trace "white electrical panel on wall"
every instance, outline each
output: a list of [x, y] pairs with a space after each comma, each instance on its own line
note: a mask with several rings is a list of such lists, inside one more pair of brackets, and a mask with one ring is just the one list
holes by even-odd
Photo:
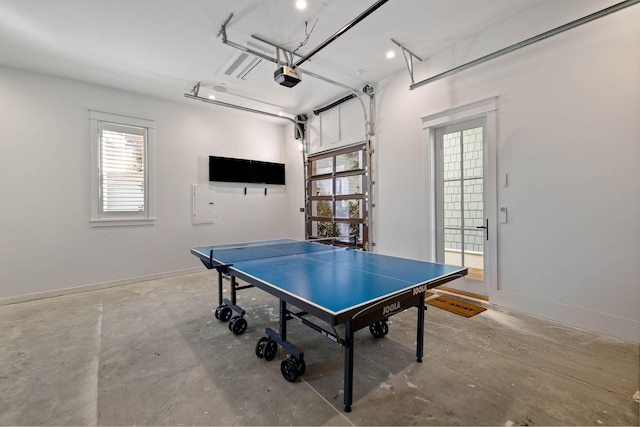
[[193, 214], [192, 221], [193, 224], [210, 224], [214, 223], [215, 195], [215, 190], [207, 185], [192, 185], [192, 210]]

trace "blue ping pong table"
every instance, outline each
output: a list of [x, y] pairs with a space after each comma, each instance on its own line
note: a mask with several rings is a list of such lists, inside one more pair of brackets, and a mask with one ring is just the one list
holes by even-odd
[[[277, 332], [270, 328], [265, 328], [265, 335], [256, 344], [256, 356], [273, 361], [279, 344], [289, 355], [281, 364], [281, 371], [286, 380], [293, 382], [305, 372], [304, 353], [287, 340], [287, 320], [295, 320], [311, 328], [345, 348], [344, 377], [344, 408], [347, 413], [351, 411], [353, 391], [354, 333], [368, 326], [373, 337], [380, 338], [388, 333], [388, 318], [411, 307], [417, 307], [417, 337], [416, 356], [418, 362], [422, 362], [424, 339], [425, 291], [468, 274], [465, 268], [394, 257], [356, 250], [350, 247], [328, 245], [317, 241], [302, 241], [290, 239], [273, 240], [195, 247], [190, 251], [209, 269], [217, 269], [220, 306], [215, 310], [215, 317], [223, 321], [229, 321], [229, 329], [239, 336], [247, 329], [244, 310], [236, 304], [236, 290], [255, 286], [279, 298], [279, 325]], [[222, 298], [224, 278], [231, 281], [231, 300]], [[308, 314], [333, 326], [332, 332], [308, 319]], [[338, 325], [345, 325], [342, 338], [334, 327]], [[302, 311], [289, 311], [287, 303]], [[240, 285], [236, 279], [244, 280], [249, 285]]]

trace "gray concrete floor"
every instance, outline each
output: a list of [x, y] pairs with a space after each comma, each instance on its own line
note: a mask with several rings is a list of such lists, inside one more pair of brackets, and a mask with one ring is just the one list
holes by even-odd
[[367, 329], [357, 332], [353, 412], [342, 412], [343, 348], [296, 322], [289, 322], [289, 340], [305, 352], [306, 374], [295, 383], [286, 382], [279, 373], [283, 350], [270, 362], [256, 358], [253, 348], [266, 327], [277, 324], [277, 300], [255, 288], [240, 292], [239, 301], [248, 312], [249, 327], [244, 335], [235, 336], [211, 314], [216, 307], [215, 275], [211, 271], [0, 307], [0, 425], [628, 425], [639, 426], [639, 404], [633, 397], [640, 387], [639, 345], [523, 315], [490, 310], [468, 319], [431, 307], [427, 310], [424, 364], [415, 362], [415, 310], [409, 310], [391, 318], [389, 335], [382, 339], [373, 339]]

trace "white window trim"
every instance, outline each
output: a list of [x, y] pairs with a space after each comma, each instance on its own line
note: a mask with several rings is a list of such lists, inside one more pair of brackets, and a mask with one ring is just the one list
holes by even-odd
[[[91, 170], [90, 183], [91, 211], [90, 224], [95, 227], [110, 226], [128, 226], [151, 225], [155, 222], [154, 161], [155, 121], [146, 119], [99, 111], [89, 110], [90, 120], [90, 138]], [[147, 201], [147, 207], [144, 216], [129, 216], [125, 215], [105, 216], [100, 210], [99, 172], [100, 158], [99, 150], [100, 138], [100, 125], [102, 121], [132, 126], [147, 128], [147, 147], [146, 160], [147, 180], [145, 188]]]

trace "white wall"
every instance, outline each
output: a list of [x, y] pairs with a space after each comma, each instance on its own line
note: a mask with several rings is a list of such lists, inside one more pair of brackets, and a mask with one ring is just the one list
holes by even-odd
[[[419, 118], [494, 96], [498, 96], [497, 174], [508, 173], [509, 187], [496, 189], [498, 204], [509, 206], [509, 223], [498, 227], [498, 287], [490, 292], [491, 301], [500, 305], [631, 340], [640, 341], [640, 83], [640, 7], [635, 6], [450, 77], [411, 91], [408, 73], [404, 71], [378, 85], [375, 146], [378, 166], [377, 252], [429, 260], [431, 210], [429, 206], [429, 152]], [[564, 9], [555, 14], [534, 11], [428, 60], [415, 73], [417, 81], [488, 53], [487, 46], [502, 47], [535, 35], [526, 33], [528, 19], [547, 19], [550, 28], [595, 11], [603, 2], [572, 2], [571, 19]]]
[[[192, 246], [222, 242], [300, 236], [296, 221], [300, 214], [291, 210], [290, 198], [297, 200], [302, 172], [300, 161], [287, 168], [287, 180], [296, 190], [295, 197], [289, 197], [288, 187], [269, 186], [269, 194], [265, 197], [263, 187], [249, 186], [249, 195], [243, 196], [243, 186], [215, 184], [218, 219], [215, 224], [192, 225], [191, 184], [208, 184], [208, 155], [238, 157], [277, 162], [288, 162], [297, 145], [286, 137], [284, 124], [263, 120], [258, 116], [193, 101], [177, 103], [7, 68], [0, 68], [0, 303], [60, 293], [63, 288], [98, 287], [204, 268], [189, 251]], [[89, 226], [90, 204], [89, 109], [131, 115], [156, 121], [155, 160], [156, 220], [154, 225], [133, 227], [93, 227]]]
[[303, 153], [299, 145], [302, 141], [294, 139], [294, 128], [292, 123], [288, 122], [286, 126], [285, 135], [285, 141], [286, 185], [288, 196], [287, 201], [288, 205], [286, 209], [290, 237], [298, 239], [305, 239], [305, 213], [299, 209], [305, 209], [305, 183], [304, 160]]

